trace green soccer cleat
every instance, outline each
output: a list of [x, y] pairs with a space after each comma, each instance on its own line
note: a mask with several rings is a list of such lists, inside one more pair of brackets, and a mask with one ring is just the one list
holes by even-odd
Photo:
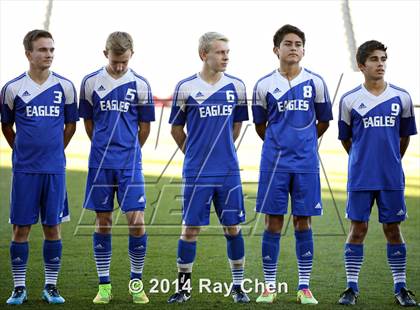
[[297, 292], [297, 302], [301, 304], [305, 304], [314, 305], [318, 304], [318, 301], [314, 298], [310, 289], [302, 289]]
[[131, 282], [130, 280], [129, 288], [129, 292], [133, 299], [133, 303], [138, 304], [145, 304], [149, 302], [149, 300], [143, 288], [143, 284], [141, 280], [139, 279], [135, 279], [136, 283], [136, 285], [135, 287], [131, 284], [133, 280]]
[[275, 291], [271, 290], [267, 287], [266, 287], [264, 291], [256, 300], [257, 303], [272, 303], [275, 301], [277, 294]]
[[112, 288], [110, 283], [106, 284], [99, 284], [99, 289], [97, 294], [93, 301], [94, 304], [107, 304], [112, 300], [112, 296], [111, 291]]

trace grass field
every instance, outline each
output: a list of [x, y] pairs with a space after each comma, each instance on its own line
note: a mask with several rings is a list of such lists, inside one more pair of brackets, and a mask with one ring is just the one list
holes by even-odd
[[[63, 225], [63, 257], [59, 285], [60, 291], [68, 302], [59, 308], [84, 309], [93, 307], [91, 301], [97, 291], [97, 279], [92, 250], [93, 214], [89, 212], [83, 213], [82, 208], [86, 172], [68, 171], [67, 179], [72, 221]], [[150, 278], [175, 280], [176, 274], [176, 249], [180, 223], [179, 179], [159, 179], [146, 175], [148, 204], [146, 211], [146, 221], [148, 225], [149, 243], [144, 272], [146, 291], [151, 288]], [[311, 285], [312, 290], [320, 302], [318, 309], [335, 309], [338, 296], [345, 286], [345, 276], [342, 250], [349, 223], [343, 218], [345, 193], [334, 191], [337, 210], [328, 192], [324, 192], [324, 216], [313, 219], [313, 229], [315, 234], [315, 257]], [[377, 212], [373, 211], [372, 222], [365, 246], [365, 258], [360, 277], [361, 297], [356, 309], [391, 309], [396, 307], [393, 303], [392, 276], [386, 261], [386, 245], [380, 226], [377, 222]], [[199, 278], [209, 278], [214, 282], [230, 282], [230, 272], [226, 256], [225, 239], [213, 213], [210, 227], [204, 231], [198, 242], [197, 257], [193, 274], [193, 287], [197, 288]], [[128, 239], [126, 235], [125, 219], [118, 210], [114, 212], [113, 251], [111, 271], [114, 299], [107, 309], [141, 307], [130, 303], [128, 292], [129, 262], [127, 252]], [[247, 262], [245, 274], [247, 278], [263, 280], [260, 253], [262, 222], [254, 213], [256, 184], [243, 184], [246, 197], [247, 220], [243, 229], [245, 237]], [[10, 174], [10, 168], [0, 168], [0, 189], [2, 194], [0, 200], [0, 304], [4, 303], [10, 293], [12, 286], [9, 258], [9, 244], [11, 228], [7, 223], [8, 213], [8, 198]], [[408, 246], [408, 262], [407, 271], [409, 288], [420, 293], [420, 212], [419, 197], [410, 195], [407, 199], [409, 218], [403, 225], [403, 230]], [[283, 233], [278, 271], [278, 281], [287, 283], [289, 292], [281, 294], [274, 307], [285, 307], [292, 309], [304, 307], [295, 304], [295, 291], [297, 283], [297, 272], [293, 231], [288, 225]], [[39, 297], [43, 286], [42, 235], [40, 225], [35, 225], [30, 236], [30, 252], [27, 279], [29, 302], [23, 307], [32, 309], [44, 307]], [[198, 293], [193, 291], [193, 299], [185, 308], [211, 309], [216, 307], [267, 308], [271, 307], [253, 303], [248, 306], [233, 305], [230, 297], [226, 298], [221, 294]], [[143, 308], [170, 308], [165, 302], [170, 293], [149, 294], [151, 302]], [[253, 301], [257, 297], [257, 293], [249, 293]]]

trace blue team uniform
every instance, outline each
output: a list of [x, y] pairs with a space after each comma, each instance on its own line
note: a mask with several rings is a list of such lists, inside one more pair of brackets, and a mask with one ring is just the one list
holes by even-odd
[[125, 212], [129, 211], [144, 210], [146, 202], [144, 183], [144, 178], [142, 174], [141, 148], [138, 139], [138, 130], [139, 122], [150, 122], [155, 120], [153, 99], [150, 87], [147, 80], [130, 69], [119, 79], [115, 79], [109, 75], [104, 67], [99, 70], [86, 76], [82, 82], [80, 96], [79, 113], [82, 118], [92, 120], [94, 125], [89, 162], [89, 170], [88, 174], [84, 207], [96, 211], [113, 211], [114, 194], [117, 193], [117, 199], [121, 208]]
[[41, 85], [36, 83], [25, 73], [7, 83], [3, 88], [1, 94], [2, 107], [1, 112], [1, 123], [15, 124], [16, 130], [12, 159], [13, 167], [10, 220], [11, 224], [24, 225], [36, 224], [40, 213], [42, 224], [55, 225], [69, 219], [69, 215], [65, 185], [65, 162], [63, 129], [65, 123], [70, 123], [78, 121], [76, 92], [72, 82], [51, 71], [48, 79]]
[[322, 206], [320, 194], [319, 163], [317, 148], [317, 136], [316, 121], [327, 122], [332, 119], [331, 104], [326, 84], [320, 76], [302, 67], [300, 73], [293, 80], [289, 81], [276, 70], [261, 78], [254, 87], [252, 108], [254, 124], [260, 124], [267, 123], [260, 164], [260, 173], [256, 207], [256, 211], [267, 214], [282, 215], [287, 213], [288, 197], [290, 192], [292, 203], [292, 214], [302, 216], [322, 215]]
[[239, 79], [224, 73], [221, 78], [216, 84], [212, 85], [202, 80], [199, 74], [194, 75], [179, 82], [175, 90], [170, 118], [169, 122], [173, 125], [187, 125], [187, 137], [183, 170], [184, 183], [183, 196], [183, 224], [190, 226], [201, 226], [209, 224], [210, 205], [212, 200], [221, 224], [228, 226], [235, 225], [244, 221], [245, 215], [238, 160], [233, 139], [233, 123], [248, 120], [245, 84]]
[[405, 90], [388, 83], [383, 93], [378, 96], [372, 95], [362, 84], [342, 96], [340, 103], [339, 130], [339, 140], [352, 139], [352, 145], [350, 150], [348, 168], [348, 199], [346, 213], [348, 218], [358, 221], [368, 221], [375, 198], [379, 211], [379, 221], [383, 223], [398, 222], [406, 219], [406, 208], [404, 198], [404, 175], [401, 162], [400, 149], [400, 137], [405, 137], [417, 134], [412, 102], [410, 96]]

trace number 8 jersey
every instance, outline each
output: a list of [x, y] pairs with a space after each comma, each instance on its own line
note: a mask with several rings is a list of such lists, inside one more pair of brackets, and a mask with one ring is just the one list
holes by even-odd
[[400, 150], [400, 137], [406, 137], [417, 133], [412, 102], [410, 96], [406, 91], [391, 84], [387, 84], [386, 89], [378, 96], [371, 94], [363, 84], [343, 95], [340, 102], [339, 131], [339, 140], [353, 139], [349, 155], [348, 174], [348, 191], [375, 190], [404, 190], [404, 178], [401, 161]]
[[260, 124], [267, 123], [267, 127], [261, 156], [260, 171], [267, 172], [312, 173], [319, 173], [319, 162], [317, 152], [317, 138], [316, 120], [326, 122], [332, 119], [331, 104], [326, 84], [320, 76], [302, 67], [300, 74], [290, 81], [284, 77], [276, 70], [260, 79], [254, 87], [252, 108], [254, 124]]

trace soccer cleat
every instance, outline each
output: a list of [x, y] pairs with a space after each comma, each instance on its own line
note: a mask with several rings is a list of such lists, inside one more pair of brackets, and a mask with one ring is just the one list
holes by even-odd
[[186, 292], [187, 291], [180, 291], [170, 296], [167, 302], [170, 303], [183, 303], [189, 301], [191, 298], [191, 294]]
[[395, 294], [395, 297], [396, 303], [400, 305], [401, 306], [407, 307], [411, 307], [416, 306], [416, 302], [415, 301], [411, 296], [416, 296], [411, 291], [404, 287], [402, 287], [399, 293]]
[[357, 301], [358, 295], [357, 291], [356, 293], [352, 288], [347, 288], [340, 296], [338, 303], [342, 305], [355, 305]]
[[267, 287], [266, 287], [264, 291], [256, 300], [257, 303], [272, 303], [275, 301], [277, 294], [276, 292], [271, 290]]
[[250, 301], [249, 297], [247, 295], [244, 291], [242, 291], [241, 287], [237, 287], [239, 288], [233, 288], [231, 292], [232, 297], [235, 303], [249, 303]]
[[27, 292], [25, 287], [16, 287], [12, 292], [11, 296], [7, 299], [6, 303], [10, 305], [18, 305], [22, 304], [27, 301]]
[[94, 304], [107, 304], [112, 300], [112, 296], [111, 291], [112, 288], [110, 283], [106, 284], [99, 284], [99, 289], [97, 294], [93, 301]]
[[297, 292], [297, 302], [301, 304], [309, 304], [314, 305], [318, 304], [318, 301], [314, 298], [310, 289], [302, 289]]
[[51, 284], [47, 284], [42, 292], [42, 300], [43, 300], [50, 304], [62, 304], [66, 301], [65, 300], [59, 293], [56, 286]]
[[133, 299], [133, 303], [138, 304], [145, 304], [149, 302], [149, 300], [143, 288], [143, 284], [141, 280], [138, 279], [136, 280], [140, 282], [137, 287], [141, 288], [138, 290], [136, 290], [130, 289], [129, 292]]

